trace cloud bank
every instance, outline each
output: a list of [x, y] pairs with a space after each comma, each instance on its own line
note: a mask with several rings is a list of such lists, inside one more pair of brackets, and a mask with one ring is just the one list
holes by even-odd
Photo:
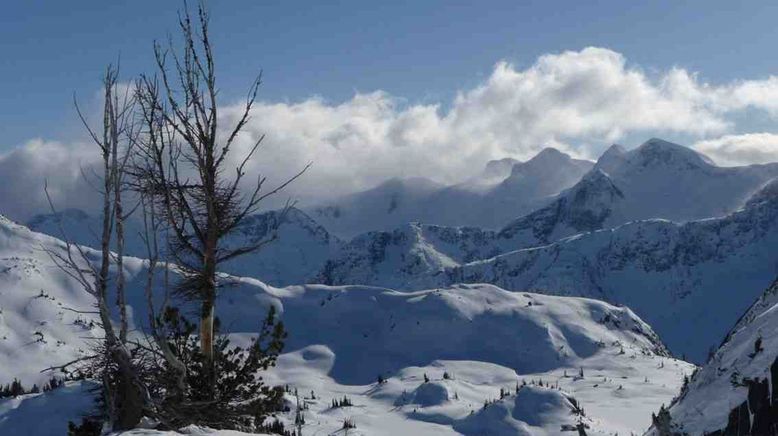
[[720, 166], [735, 166], [753, 164], [760, 164], [778, 161], [778, 134], [766, 133], [752, 133], [739, 135], [727, 135], [717, 138], [699, 141], [692, 146], [697, 150], [713, 158]]
[[[546, 146], [553, 146], [580, 157], [596, 158], [599, 150], [629, 134], [652, 136], [681, 134], [700, 139], [694, 146], [722, 164], [730, 165], [778, 160], [777, 134], [731, 135], [736, 127], [733, 114], [746, 110], [756, 110], [778, 118], [778, 76], [716, 85], [701, 81], [696, 73], [676, 68], [652, 76], [628, 62], [622, 54], [607, 49], [591, 47], [586, 49], [542, 56], [524, 70], [508, 62], [497, 62], [490, 76], [477, 87], [458, 92], [449, 104], [411, 104], [384, 92], [361, 93], [348, 100], [334, 104], [318, 97], [295, 103], [258, 102], [235, 150], [238, 156], [261, 134], [266, 134], [265, 145], [248, 170], [261, 173], [279, 182], [309, 162], [315, 166], [286, 193], [302, 200], [303, 204], [373, 186], [390, 177], [424, 176], [445, 183], [460, 181], [479, 172], [488, 160], [505, 157], [527, 159]], [[41, 184], [43, 174], [57, 187], [59, 203], [79, 206], [79, 168], [92, 160], [84, 146], [36, 140], [0, 157], [0, 196], [4, 213], [23, 220], [46, 200], [31, 189]], [[238, 106], [222, 106], [222, 126], [232, 125], [239, 113]]]

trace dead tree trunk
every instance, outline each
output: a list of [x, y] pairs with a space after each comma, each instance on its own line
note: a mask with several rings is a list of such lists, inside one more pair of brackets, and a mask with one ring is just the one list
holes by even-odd
[[[133, 100], [126, 96], [123, 100], [117, 95], [118, 71], [109, 65], [104, 78], [104, 106], [101, 135], [94, 132], [79, 111], [79, 115], [93, 140], [100, 150], [102, 161], [102, 182], [99, 193], [102, 197], [101, 254], [99, 266], [95, 266], [83, 248], [68, 241], [66, 230], [61, 228], [62, 235], [66, 242], [66, 254], [50, 250], [49, 254], [58, 266], [81, 284], [87, 292], [94, 296], [100, 324], [104, 331], [103, 341], [98, 349], [103, 355], [102, 377], [107, 417], [113, 430], [125, 430], [134, 428], [139, 422], [148, 404], [148, 394], [140, 378], [127, 342], [128, 322], [124, 293], [123, 260], [124, 235], [122, 225], [123, 217], [121, 194], [125, 159], [119, 160], [120, 150], [127, 148], [132, 141], [126, 139], [132, 135], [131, 118]], [[110, 267], [114, 259], [118, 268], [116, 283], [117, 298], [115, 302], [120, 315], [118, 335], [112, 321], [108, 295], [110, 278]], [[117, 253], [111, 253], [111, 244], [115, 231]]]

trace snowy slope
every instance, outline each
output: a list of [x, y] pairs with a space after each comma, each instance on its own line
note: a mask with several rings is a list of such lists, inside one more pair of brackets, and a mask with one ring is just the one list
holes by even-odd
[[485, 261], [475, 262], [451, 269], [437, 276], [439, 282], [491, 282], [508, 289], [542, 289], [547, 292], [564, 295], [583, 295], [627, 305], [651, 323], [674, 352], [687, 355], [698, 361], [704, 359], [709, 348], [715, 346], [734, 320], [778, 273], [778, 198], [778, 178], [751, 199], [744, 209], [722, 218], [689, 222], [681, 225], [659, 220], [635, 222], [614, 229], [579, 235], [547, 246], [507, 253]]
[[[256, 330], [270, 303], [278, 308], [291, 335], [277, 369], [270, 377], [271, 382], [294, 385], [302, 392], [316, 391], [317, 400], [311, 399], [306, 434], [337, 431], [346, 416], [355, 419], [359, 428], [349, 434], [477, 434], [478, 425], [499, 426], [500, 416], [483, 415], [492, 407], [496, 410], [513, 401], [511, 395], [481, 411], [484, 401], [497, 399], [500, 389], [514, 389], [517, 382], [543, 380], [544, 386], [529, 387], [518, 394], [525, 409], [535, 402], [544, 413], [512, 412], [512, 425], [524, 421], [531, 434], [553, 434], [565, 423], [574, 424], [579, 417], [567, 414], [569, 404], [559, 398], [576, 397], [587, 411], [586, 421], [594, 433], [639, 431], [648, 426], [648, 413], [671, 398], [691, 365], [666, 357], [666, 350], [650, 327], [628, 309], [593, 300], [511, 292], [489, 285], [466, 285], [408, 293], [369, 287], [331, 287], [315, 285], [274, 288], [251, 278], [233, 279], [220, 298], [218, 315], [238, 344]], [[77, 314], [66, 309], [89, 310], [90, 299], [54, 266], [40, 247], [61, 251], [63, 243], [2, 219], [0, 223], [0, 252], [3, 262], [0, 327], [0, 381], [18, 377], [27, 385], [50, 377], [39, 370], [78, 357], [91, 338], [100, 336], [97, 328], [88, 328], [91, 314]], [[61, 434], [66, 419], [72, 419], [76, 408], [87, 408], [85, 388], [73, 383], [63, 390], [0, 401], [0, 434], [32, 425], [30, 419], [34, 414], [39, 435]], [[140, 290], [145, 279], [142, 260], [126, 259], [129, 297], [133, 322], [140, 328], [147, 316]], [[330, 399], [346, 395], [354, 400], [354, 408], [330, 409]], [[63, 402], [69, 406], [55, 406], [62, 412], [42, 416], [34, 411]], [[373, 381], [381, 373], [389, 382], [378, 387]], [[582, 378], [574, 377], [582, 367], [586, 375]], [[431, 377], [429, 384], [422, 381], [425, 372]], [[44, 341], [36, 341], [38, 329]], [[547, 387], [558, 384], [562, 391]], [[444, 381], [442, 372], [452, 375]]]
[[393, 178], [371, 189], [356, 193], [347, 195], [331, 203], [303, 209], [313, 218], [339, 237], [348, 238], [363, 232], [379, 229], [390, 229], [400, 224], [417, 220], [419, 207], [433, 193], [443, 188], [443, 186], [425, 178], [411, 178], [407, 179]]
[[474, 191], [469, 185], [456, 185], [440, 191], [426, 199], [417, 220], [426, 223], [450, 226], [473, 226], [489, 229], [498, 229], [513, 219], [548, 203], [552, 197], [561, 191], [574, 185], [593, 165], [591, 161], [574, 159], [568, 155], [553, 148], [546, 148], [526, 162], [514, 164], [508, 177], [488, 189], [481, 191], [479, 197], [469, 199], [468, 194]]
[[756, 165], [741, 167], [717, 167], [706, 157], [686, 147], [657, 139], [652, 139], [633, 150], [627, 151], [615, 144], [601, 156], [594, 168], [573, 187], [563, 192], [551, 203], [510, 223], [502, 230], [501, 235], [525, 244], [541, 245], [583, 232], [615, 227], [632, 221], [658, 218], [681, 222], [726, 215], [742, 207], [746, 200], [772, 178], [778, 177], [778, 164]]
[[260, 277], [267, 283], [279, 286], [304, 283], [319, 271], [327, 259], [337, 256], [344, 243], [334, 236], [299, 209], [291, 208], [283, 218], [278, 210], [249, 216], [234, 233], [228, 236], [224, 242], [226, 246], [244, 246], [267, 240], [273, 236], [272, 229], [277, 228], [275, 235], [277, 239], [257, 251], [232, 260], [224, 264], [222, 271], [239, 276], [253, 276]]
[[[42, 214], [32, 217], [25, 225], [31, 230], [61, 239], [66, 239], [88, 247], [99, 247], [102, 228], [102, 218], [88, 213], [80, 209], [65, 209], [54, 213]], [[125, 253], [134, 256], [145, 256], [147, 251], [140, 234], [143, 229], [142, 224], [131, 219], [125, 222]]]
[[[436, 185], [427, 179], [393, 179], [375, 188], [348, 196], [331, 204], [311, 208], [307, 211], [315, 219], [336, 235], [348, 238], [368, 231], [387, 231], [414, 221], [447, 226], [474, 226], [494, 229], [499, 228], [509, 221], [549, 202], [552, 196], [573, 185], [593, 166], [593, 162], [573, 158], [552, 148], [547, 148], [525, 163], [506, 159], [489, 162], [482, 175], [462, 183], [449, 186]], [[512, 165], [507, 173], [508, 165]]]
[[61, 249], [63, 245], [58, 239], [33, 232], [0, 216], [0, 377], [1, 383], [9, 383], [13, 377], [17, 377], [27, 385], [34, 383], [41, 385], [51, 375], [39, 373], [42, 369], [57, 364], [61, 364], [79, 356], [86, 348], [87, 338], [100, 337], [102, 333], [91, 324], [92, 316], [73, 311], [92, 311], [92, 300], [71, 278], [54, 266], [43, 248]]
[[[694, 435], [724, 429], [727, 425], [729, 412], [748, 399], [747, 380], [768, 379], [775, 387], [778, 364], [770, 371], [778, 356], [778, 279], [757, 300], [731, 330], [719, 348], [707, 363], [692, 377], [687, 389], [670, 409], [673, 421], [682, 430]], [[778, 411], [776, 392], [772, 391], [773, 407]], [[760, 351], [755, 353], [755, 344], [761, 339]]]
[[612, 213], [603, 223], [604, 228], [638, 219], [661, 218], [676, 221], [684, 221], [725, 215], [741, 207], [749, 197], [769, 180], [778, 176], [778, 163], [737, 167], [718, 167], [707, 157], [687, 147], [654, 138], [627, 153], [618, 146], [612, 147], [598, 161], [594, 169], [604, 171], [624, 196], [615, 197], [611, 205]]
[[[617, 227], [629, 222], [657, 217], [684, 222], [693, 219], [703, 219], [732, 212], [744, 205], [746, 196], [752, 195], [768, 183], [770, 176], [778, 175], [778, 164], [720, 168], [711, 164], [707, 158], [683, 146], [652, 139], [629, 153], [619, 146], [614, 146], [604, 153], [595, 167], [573, 186], [561, 193], [547, 205], [514, 220], [499, 231], [409, 223], [391, 231], [372, 232], [358, 236], [345, 246], [338, 258], [332, 258], [315, 280], [330, 284], [365, 283], [407, 288], [422, 273], [433, 274], [455, 263], [465, 263], [525, 248], [547, 245], [564, 238], [582, 233]], [[538, 155], [537, 160], [549, 160], [555, 153], [547, 151]], [[466, 207], [459, 207], [460, 211], [448, 211], [453, 215], [465, 213]], [[438, 238], [441, 234], [446, 235], [445, 240]]]
[[592, 162], [574, 159], [552, 148], [545, 149], [529, 161], [513, 163], [511, 173], [497, 184], [494, 176], [506, 167], [504, 161], [491, 162], [482, 177], [457, 185], [440, 187], [425, 179], [391, 180], [374, 189], [351, 195], [333, 204], [312, 208], [309, 213], [333, 233], [347, 237], [370, 231], [388, 231], [413, 221], [446, 226], [473, 226], [488, 229], [502, 229], [523, 243], [536, 245], [581, 232], [617, 226], [631, 221], [658, 218], [681, 222], [725, 215], [739, 209], [751, 195], [772, 178], [778, 177], [778, 163], [740, 167], [718, 167], [703, 155], [689, 148], [659, 139], [651, 139], [629, 152], [617, 144], [608, 149], [592, 168]]
[[387, 287], [398, 288], [412, 287], [414, 282], [420, 277], [471, 261], [491, 257], [513, 249], [512, 241], [499, 239], [496, 232], [473, 227], [451, 227], [411, 223], [392, 231], [378, 232], [370, 232], [356, 237], [342, 247], [338, 255], [328, 260], [311, 282], [329, 284], [374, 284]]
[[[731, 324], [778, 271], [778, 178], [755, 194], [743, 209], [728, 216], [679, 224], [663, 220], [638, 221], [612, 229], [582, 234], [540, 247], [511, 251], [489, 258], [489, 253], [507, 249], [493, 242], [512, 243], [493, 234], [468, 230], [469, 237], [459, 236], [453, 238], [458, 243], [445, 245], [428, 236], [430, 227], [415, 227], [377, 238], [367, 238], [357, 247], [353, 240], [340, 257], [330, 262], [319, 278], [328, 283], [362, 283], [408, 289], [417, 289], [463, 282], [471, 283], [488, 282], [512, 290], [536, 289], [553, 294], [587, 296], [629, 306], [653, 325], [673, 351], [700, 361], [705, 358], [709, 347], [717, 345]], [[468, 253], [485, 259], [467, 262]]]
[[626, 221], [612, 208], [624, 199], [624, 194], [602, 170], [595, 169], [585, 175], [580, 182], [562, 194], [548, 205], [513, 221], [504, 227], [499, 234], [500, 238], [514, 240], [517, 249], [546, 244], [568, 236], [604, 228], [607, 222], [620, 224]]

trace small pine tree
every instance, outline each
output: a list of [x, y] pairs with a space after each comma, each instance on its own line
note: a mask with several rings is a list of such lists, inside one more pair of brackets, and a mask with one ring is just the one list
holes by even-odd
[[672, 418], [669, 412], [663, 404], [660, 408], [658, 414], [652, 414], [652, 424], [656, 429], [659, 436], [673, 436], [676, 434], [673, 430]]
[[100, 436], [102, 433], [102, 423], [96, 420], [85, 418], [84, 417], [80, 425], [78, 425], [71, 421], [68, 422], [68, 436]]
[[15, 378], [11, 384], [10, 389], [10, 396], [15, 398], [17, 396], [25, 394], [25, 390], [22, 384], [19, 380]]

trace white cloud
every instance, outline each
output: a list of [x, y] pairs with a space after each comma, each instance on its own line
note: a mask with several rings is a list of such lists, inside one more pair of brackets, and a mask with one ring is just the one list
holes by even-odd
[[92, 165], [97, 157], [95, 150], [83, 144], [67, 144], [39, 139], [34, 139], [0, 157], [0, 212], [16, 219], [26, 219], [36, 213], [46, 213], [50, 211], [44, 188], [48, 181], [48, 190], [58, 209], [63, 209], [69, 207], [90, 209], [95, 203], [94, 189], [84, 179], [82, 173], [91, 174]]
[[[459, 91], [447, 109], [441, 104], [403, 104], [399, 99], [381, 91], [357, 95], [346, 101], [334, 104], [318, 97], [295, 103], [258, 102], [235, 151], [246, 151], [255, 138], [266, 133], [266, 143], [249, 169], [267, 175], [270, 181], [280, 181], [312, 160], [314, 168], [286, 192], [309, 204], [311, 200], [364, 189], [391, 177], [426, 176], [442, 182], [460, 181], [480, 171], [488, 160], [508, 156], [525, 160], [549, 144], [578, 156], [596, 158], [597, 151], [628, 134], [652, 136], [680, 134], [694, 138], [711, 138], [729, 133], [735, 126], [732, 113], [752, 108], [778, 117], [778, 77], [716, 85], [701, 81], [697, 75], [676, 67], [651, 78], [639, 68], [628, 64], [623, 55], [605, 48], [591, 48], [542, 56], [524, 70], [504, 61], [496, 64], [490, 76], [476, 88]], [[84, 159], [80, 151], [63, 157], [63, 163], [51, 164], [51, 154], [62, 154], [60, 143], [29, 144], [0, 159], [1, 181], [4, 186], [34, 186], [33, 180], [42, 179], [41, 173], [62, 182], [63, 196], [70, 201], [68, 184], [77, 184], [72, 175], [79, 170], [66, 168]], [[739, 163], [774, 159], [774, 148], [765, 141], [750, 140], [749, 145], [723, 145], [734, 141], [725, 135], [718, 144], [714, 139], [699, 143], [699, 148], [723, 162]], [[226, 126], [238, 116], [239, 107], [225, 106], [222, 111], [222, 125]], [[5, 187], [0, 193], [0, 202], [13, 204], [20, 198]], [[26, 165], [39, 165], [39, 172], [31, 172], [18, 163], [24, 157]], [[36, 200], [18, 210], [29, 211], [41, 202]], [[4, 206], [5, 213], [16, 206]]]
[[766, 133], [753, 133], [738, 135], [725, 135], [718, 138], [699, 141], [693, 145], [695, 149], [713, 158], [716, 163], [725, 166], [734, 166], [761, 163], [778, 162], [778, 134]]

